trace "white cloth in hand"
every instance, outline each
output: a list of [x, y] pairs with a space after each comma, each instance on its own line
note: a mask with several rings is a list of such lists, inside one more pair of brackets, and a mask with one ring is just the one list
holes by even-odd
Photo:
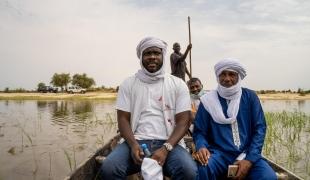
[[144, 180], [163, 180], [162, 166], [160, 166], [156, 160], [149, 158], [144, 158], [142, 163], [141, 170], [142, 176]]

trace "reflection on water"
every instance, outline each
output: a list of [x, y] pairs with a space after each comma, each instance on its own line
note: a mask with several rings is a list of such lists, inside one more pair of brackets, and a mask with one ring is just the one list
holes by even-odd
[[261, 101], [264, 111], [267, 112], [278, 112], [287, 111], [292, 112], [296, 111], [299, 112], [304, 112], [308, 114], [310, 114], [310, 100], [263, 100]]
[[0, 179], [62, 179], [72, 170], [98, 148], [102, 146], [109, 139], [116, 134], [117, 126], [115, 118], [114, 101], [0, 101], [0, 164]]
[[[116, 134], [117, 127], [114, 101], [89, 101], [85, 100], [73, 101], [58, 100], [56, 101], [24, 101], [6, 100], [0, 102], [0, 179], [62, 179], [79, 164]], [[264, 150], [264, 154], [274, 160], [298, 174], [306, 179], [310, 177], [310, 144], [309, 140], [310, 128], [309, 122], [310, 106], [310, 100], [306, 101], [263, 101], [262, 104], [265, 112], [274, 112], [272, 113], [266, 113], [268, 128]], [[298, 114], [299, 110], [306, 114]], [[284, 110], [291, 113], [281, 113]]]

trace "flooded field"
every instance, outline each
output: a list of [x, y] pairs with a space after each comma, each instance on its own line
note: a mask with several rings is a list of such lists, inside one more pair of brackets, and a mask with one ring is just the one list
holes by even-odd
[[0, 179], [10, 180], [23, 179], [62, 179], [81, 162], [116, 133], [117, 126], [115, 119], [114, 102], [108, 101], [0, 101]]
[[[62, 179], [79, 164], [98, 148], [116, 134], [117, 126], [114, 109], [115, 105], [115, 101], [103, 101], [99, 100], [93, 101], [82, 100], [78, 101], [42, 101], [28, 100], [24, 101], [10, 100], [6, 101], [2, 100], [0, 104], [0, 180], [31, 179]], [[264, 154], [302, 177], [306, 179], [310, 179], [310, 118], [310, 100], [296, 101], [292, 101], [267, 100], [262, 102], [266, 115], [268, 127], [268, 131], [264, 148]]]

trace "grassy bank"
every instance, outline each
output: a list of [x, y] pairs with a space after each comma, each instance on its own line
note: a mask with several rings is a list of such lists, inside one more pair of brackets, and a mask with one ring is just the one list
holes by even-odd
[[310, 100], [310, 94], [306, 94], [292, 93], [274, 93], [270, 94], [258, 94], [259, 98], [262, 100]]
[[[56, 93], [0, 93], [0, 100], [84, 100], [82, 99], [89, 100], [115, 100], [116, 98], [116, 93], [105, 92], [101, 92], [99, 91], [97, 92], [90, 92], [83, 94], [78, 94]], [[275, 93], [273, 94], [260, 94], [258, 95], [261, 100], [310, 100], [310, 94], [305, 95], [301, 95], [297, 93]]]

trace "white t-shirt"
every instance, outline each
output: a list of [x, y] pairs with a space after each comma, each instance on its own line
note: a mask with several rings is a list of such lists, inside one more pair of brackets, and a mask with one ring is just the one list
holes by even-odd
[[[122, 83], [119, 90], [116, 104], [116, 108], [123, 111], [130, 112], [131, 107], [131, 94], [132, 86], [135, 81], [140, 81], [137, 83], [141, 84], [141, 83], [145, 86], [148, 91], [148, 98], [143, 99], [147, 102], [145, 107], [143, 107], [135, 132], [133, 132], [136, 139], [158, 139], [165, 140], [169, 138], [166, 132], [166, 128], [164, 120], [163, 107], [161, 100], [163, 92], [163, 81], [157, 82], [159, 83], [149, 84], [142, 82], [138, 79], [131, 77]], [[191, 105], [188, 88], [184, 82], [180, 79], [175, 86], [178, 90], [172, 89], [170, 91], [176, 91], [175, 113], [178, 113], [191, 110]]]
[[158, 83], [152, 84], [149, 85], [149, 91], [150, 95], [149, 99], [146, 99], [147, 103], [147, 105], [144, 110], [141, 113], [140, 119], [138, 123], [136, 131], [134, 133], [135, 138], [139, 140], [146, 139], [159, 139], [164, 140], [168, 139], [165, 128], [164, 117], [163, 119], [162, 101], [161, 103], [162, 95], [163, 81], [159, 81]]

